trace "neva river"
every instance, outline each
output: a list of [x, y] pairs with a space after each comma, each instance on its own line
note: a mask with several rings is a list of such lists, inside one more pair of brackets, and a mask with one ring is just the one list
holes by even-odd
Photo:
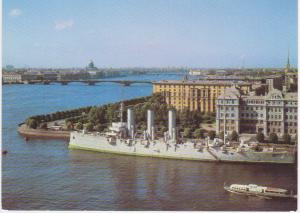
[[[8, 154], [2, 157], [2, 208], [16, 210], [176, 210], [296, 210], [297, 204], [295, 200], [281, 200], [275, 199], [267, 200], [262, 198], [241, 196], [227, 193], [223, 189], [224, 182], [246, 184], [251, 183], [297, 190], [297, 174], [295, 165], [267, 165], [201, 162], [159, 159], [139, 157], [124, 156], [68, 149], [68, 142], [59, 140], [31, 140], [27, 142], [17, 133], [17, 125], [32, 115], [47, 113], [90, 105], [98, 105], [136, 97], [150, 95], [152, 91], [152, 86], [148, 84], [134, 84], [129, 87], [124, 87], [118, 84], [110, 83], [104, 83], [91, 86], [79, 83], [72, 83], [66, 86], [58, 84], [48, 85], [3, 85], [3, 105], [2, 148], [8, 150]], [[163, 79], [182, 79], [181, 75], [144, 75], [119, 78], [124, 79], [154, 80]]]

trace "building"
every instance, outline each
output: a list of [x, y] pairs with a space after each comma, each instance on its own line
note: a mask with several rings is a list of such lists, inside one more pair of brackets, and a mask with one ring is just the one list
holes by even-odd
[[58, 74], [56, 72], [50, 71], [48, 72], [40, 72], [40, 80], [54, 81], [58, 79], [57, 78]]
[[57, 79], [58, 81], [73, 80], [85, 80], [90, 78], [90, 76], [88, 72], [86, 71], [78, 71], [74, 72], [70, 71], [71, 72], [66, 72], [57, 74]]
[[273, 132], [280, 136], [286, 133], [295, 136], [297, 132], [297, 93], [289, 93], [291, 92], [284, 93], [280, 90], [274, 89], [268, 92], [267, 96], [258, 96], [251, 92], [247, 95], [243, 95], [239, 89], [233, 87], [225, 90], [224, 94], [220, 95], [217, 100], [216, 121], [216, 130], [218, 134], [223, 131], [228, 134], [235, 130], [238, 133], [247, 133], [256, 134], [257, 132], [261, 132], [266, 136]]
[[193, 80], [169, 81], [165, 80], [163, 81], [155, 82], [153, 88], [153, 93], [162, 93], [165, 98], [166, 103], [171, 106], [179, 110], [187, 109], [191, 111], [199, 110], [205, 113], [210, 113], [215, 112], [216, 106], [216, 101], [217, 97], [223, 93], [226, 88], [230, 88], [234, 84], [241, 89], [242, 94], [246, 94], [251, 90], [251, 85], [252, 84], [240, 81], [236, 82], [232, 81], [219, 81], [197, 80]]
[[18, 73], [13, 72], [11, 73], [6, 73], [8, 72], [2, 74], [2, 82], [5, 83], [18, 83], [22, 81], [22, 75]]

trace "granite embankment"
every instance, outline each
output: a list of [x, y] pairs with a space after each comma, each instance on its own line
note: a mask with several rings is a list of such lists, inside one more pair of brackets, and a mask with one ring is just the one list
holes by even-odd
[[70, 136], [70, 132], [69, 131], [55, 130], [34, 129], [30, 128], [27, 127], [26, 124], [21, 124], [18, 129], [18, 131], [20, 134], [26, 138], [30, 138], [51, 139], [60, 139], [69, 140]]

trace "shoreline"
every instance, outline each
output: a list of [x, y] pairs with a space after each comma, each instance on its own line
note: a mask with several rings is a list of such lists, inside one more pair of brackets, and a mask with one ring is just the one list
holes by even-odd
[[18, 129], [18, 133], [22, 135], [24, 137], [30, 139], [30, 138], [45, 139], [56, 139], [69, 140], [70, 138], [70, 133], [69, 131], [65, 131], [57, 130], [59, 131], [51, 130], [34, 129], [28, 128], [27, 129], [26, 124], [21, 124]]

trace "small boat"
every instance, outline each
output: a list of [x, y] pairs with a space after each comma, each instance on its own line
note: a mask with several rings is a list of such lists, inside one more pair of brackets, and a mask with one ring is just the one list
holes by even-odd
[[253, 184], [246, 185], [236, 184], [231, 184], [230, 186], [226, 186], [224, 182], [224, 189], [229, 192], [233, 193], [246, 195], [251, 196], [255, 196], [269, 198], [275, 197], [280, 198], [297, 198], [297, 195], [294, 195], [291, 191], [289, 194], [288, 190], [279, 188], [268, 187], [264, 186], [260, 186]]

